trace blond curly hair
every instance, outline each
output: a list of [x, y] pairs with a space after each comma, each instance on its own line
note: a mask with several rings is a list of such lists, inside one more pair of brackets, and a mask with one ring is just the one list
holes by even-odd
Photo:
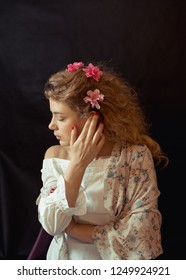
[[104, 124], [104, 132], [105, 136], [109, 141], [116, 142], [123, 146], [124, 145], [146, 144], [150, 150], [154, 159], [157, 164], [163, 163], [163, 167], [168, 164], [168, 157], [163, 153], [161, 148], [157, 141], [154, 140], [149, 134], [149, 125], [146, 120], [144, 113], [138, 99], [136, 91], [117, 73], [116, 73], [102, 65], [97, 65], [103, 73], [98, 82], [91, 78], [87, 78], [81, 66], [77, 71], [69, 72], [65, 69], [51, 75], [44, 87], [44, 93], [47, 98], [52, 98], [57, 101], [65, 101], [71, 109], [78, 113], [79, 117], [84, 117], [93, 110], [90, 103], [85, 103], [84, 99], [87, 95], [88, 90], [100, 89], [100, 93], [104, 95], [104, 101], [99, 102], [100, 106], [99, 114]]

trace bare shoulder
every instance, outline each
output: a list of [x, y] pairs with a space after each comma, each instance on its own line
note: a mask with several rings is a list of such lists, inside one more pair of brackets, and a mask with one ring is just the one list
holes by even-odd
[[62, 145], [54, 145], [47, 149], [46, 153], [45, 151], [45, 155], [44, 157], [45, 159], [50, 158], [55, 158], [68, 159], [68, 154], [66, 148], [61, 146]]
[[60, 149], [60, 145], [54, 145], [56, 146], [52, 146], [50, 147], [46, 150], [44, 158], [53, 158], [58, 157], [59, 149]]

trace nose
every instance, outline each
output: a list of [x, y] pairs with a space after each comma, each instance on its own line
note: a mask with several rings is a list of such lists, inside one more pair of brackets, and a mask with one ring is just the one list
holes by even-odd
[[56, 130], [57, 128], [57, 126], [54, 121], [52, 117], [52, 119], [50, 123], [49, 122], [48, 128], [51, 130]]

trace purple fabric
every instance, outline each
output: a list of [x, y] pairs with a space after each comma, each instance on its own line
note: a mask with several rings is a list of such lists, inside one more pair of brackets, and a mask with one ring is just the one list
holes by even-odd
[[49, 235], [41, 226], [41, 228], [38, 235], [33, 247], [32, 248], [32, 249], [28, 256], [27, 260], [42, 260], [46, 259], [46, 255], [48, 250], [48, 248], [53, 237], [54, 236]]

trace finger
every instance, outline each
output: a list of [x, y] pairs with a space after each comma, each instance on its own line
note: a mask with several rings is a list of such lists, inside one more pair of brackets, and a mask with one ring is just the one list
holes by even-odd
[[97, 153], [99, 153], [99, 152], [103, 146], [105, 142], [105, 138], [104, 134], [102, 134], [99, 139], [98, 143], [97, 144]]
[[83, 139], [87, 137], [88, 132], [91, 122], [93, 118], [93, 114], [91, 115], [90, 116], [85, 123], [85, 124], [79, 136], [79, 138]]
[[72, 146], [76, 140], [77, 138], [77, 130], [75, 126], [72, 126], [71, 134], [70, 139], [70, 146]]
[[93, 143], [97, 143], [102, 135], [103, 134], [103, 130], [104, 126], [103, 123], [100, 123], [96, 131], [93, 136], [92, 141], [93, 139]]
[[97, 126], [99, 117], [99, 115], [97, 112], [93, 117], [90, 123], [89, 130], [88, 128], [87, 134], [87, 138], [92, 139], [96, 131]]

